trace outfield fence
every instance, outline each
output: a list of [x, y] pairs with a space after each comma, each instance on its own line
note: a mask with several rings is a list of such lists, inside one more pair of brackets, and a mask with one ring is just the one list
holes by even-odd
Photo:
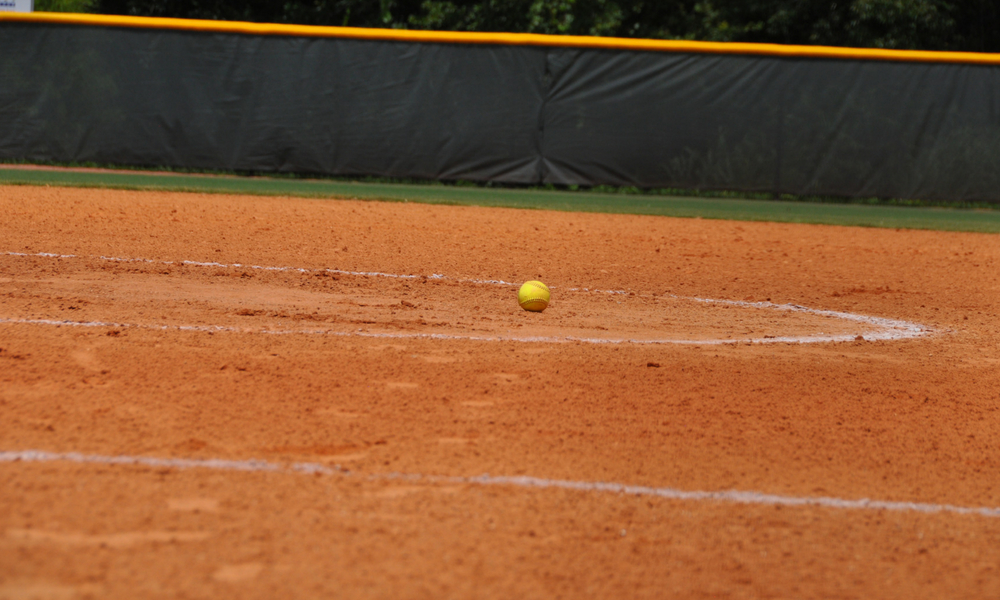
[[610, 185], [997, 202], [1000, 192], [1000, 55], [945, 53], [527, 35], [400, 31], [98, 16], [12, 13], [0, 15], [0, 160], [88, 162], [185, 168], [504, 182], [522, 184]]

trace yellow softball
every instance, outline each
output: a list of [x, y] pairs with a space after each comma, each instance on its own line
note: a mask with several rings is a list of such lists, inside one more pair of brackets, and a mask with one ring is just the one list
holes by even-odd
[[548, 306], [550, 298], [550, 292], [548, 287], [543, 283], [539, 281], [528, 281], [521, 286], [518, 292], [518, 300], [521, 307], [526, 310], [536, 312], [541, 312]]

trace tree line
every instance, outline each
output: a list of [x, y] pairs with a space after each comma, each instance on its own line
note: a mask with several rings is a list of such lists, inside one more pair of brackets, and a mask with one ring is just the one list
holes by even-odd
[[1000, 2], [989, 0], [282, 0], [36, 0], [36, 10], [63, 10], [109, 14], [321, 25], [462, 31], [494, 31], [573, 35], [844, 46], [880, 48], [1000, 52]]

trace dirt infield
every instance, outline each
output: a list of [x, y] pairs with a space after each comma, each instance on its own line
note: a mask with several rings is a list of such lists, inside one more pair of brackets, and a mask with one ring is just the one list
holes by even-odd
[[[907, 231], [460, 207], [58, 188], [0, 187], [0, 598], [177, 597], [512, 598], [661, 597], [999, 597], [1000, 584], [1000, 243], [995, 235]], [[553, 287], [553, 304], [540, 315], [518, 309], [515, 284], [536, 277]]]

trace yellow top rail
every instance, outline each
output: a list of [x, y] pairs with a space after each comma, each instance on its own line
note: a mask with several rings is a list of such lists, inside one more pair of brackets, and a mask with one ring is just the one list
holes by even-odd
[[914, 62], [1000, 65], [1000, 54], [988, 53], [921, 51], [771, 44], [640, 39], [605, 37], [502, 33], [434, 31], [275, 24], [203, 20], [64, 13], [12, 13], [0, 13], [0, 23], [9, 22], [139, 28], [260, 35], [312, 37], [331, 37], [348, 39], [435, 43], [539, 46], [714, 54], [755, 55], [796, 58], [816, 58]]

